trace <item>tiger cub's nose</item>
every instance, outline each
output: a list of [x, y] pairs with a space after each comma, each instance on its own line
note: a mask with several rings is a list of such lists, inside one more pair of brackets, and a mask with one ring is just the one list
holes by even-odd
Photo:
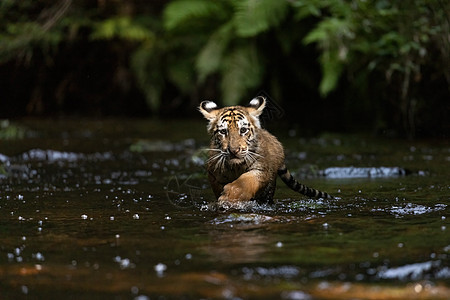
[[240, 147], [228, 147], [228, 151], [231, 155], [235, 157], [239, 155], [238, 154], [240, 153]]

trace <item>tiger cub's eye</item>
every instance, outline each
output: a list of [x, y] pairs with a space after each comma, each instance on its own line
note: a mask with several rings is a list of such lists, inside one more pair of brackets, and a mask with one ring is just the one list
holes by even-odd
[[240, 133], [242, 134], [245, 134], [248, 130], [248, 128], [243, 127], [240, 129]]
[[228, 132], [227, 131], [226, 129], [222, 129], [218, 131], [220, 132], [219, 133], [224, 135]]

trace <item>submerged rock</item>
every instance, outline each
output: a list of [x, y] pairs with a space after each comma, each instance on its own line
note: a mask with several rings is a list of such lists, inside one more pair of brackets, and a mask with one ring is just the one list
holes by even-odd
[[393, 177], [404, 176], [409, 173], [406, 169], [398, 167], [332, 167], [326, 169], [322, 171], [322, 175], [329, 178], [343, 179], [344, 178], [365, 178], [388, 177]]
[[84, 158], [84, 155], [82, 154], [70, 152], [64, 152], [52, 150], [32, 149], [22, 154], [23, 161], [47, 161], [51, 162], [56, 161], [76, 161], [80, 159]]

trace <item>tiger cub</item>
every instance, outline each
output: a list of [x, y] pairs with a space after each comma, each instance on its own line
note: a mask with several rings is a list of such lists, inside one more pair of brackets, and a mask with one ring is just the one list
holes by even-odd
[[252, 199], [261, 203], [272, 203], [276, 185], [277, 175], [293, 190], [309, 197], [320, 198], [332, 198], [329, 194], [308, 187], [295, 180], [288, 170], [284, 162], [285, 158], [283, 146], [274, 136], [261, 127], [259, 117], [262, 113], [266, 104], [266, 99], [260, 96], [251, 100], [248, 106], [235, 106], [220, 108], [212, 101], [203, 101], [198, 109], [209, 122], [207, 129], [211, 137], [209, 152], [209, 158], [206, 163], [206, 167], [210, 184], [221, 208], [244, 208]]

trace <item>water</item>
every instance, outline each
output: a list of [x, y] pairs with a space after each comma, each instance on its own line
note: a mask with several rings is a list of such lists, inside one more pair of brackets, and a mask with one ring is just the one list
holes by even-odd
[[[202, 165], [206, 155], [200, 149], [208, 144], [203, 122], [165, 122], [113, 120], [100, 122], [76, 120], [56, 123], [30, 121], [21, 123], [23, 139], [2, 139], [0, 148], [0, 299], [28, 297], [35, 298], [189, 299], [207, 298], [238, 299], [334, 299], [338, 298], [377, 299], [449, 299], [450, 270], [449, 181], [450, 147], [447, 141], [420, 141], [376, 140], [371, 137], [328, 135], [313, 139], [278, 134], [286, 147], [288, 167], [305, 183], [333, 194], [336, 200], [312, 200], [293, 193], [280, 182], [273, 206], [256, 205], [245, 211], [217, 212]], [[382, 167], [407, 169], [409, 175], [381, 176], [347, 176], [350, 167], [359, 174]], [[326, 169], [338, 166], [342, 172], [338, 178], [323, 177]]]

